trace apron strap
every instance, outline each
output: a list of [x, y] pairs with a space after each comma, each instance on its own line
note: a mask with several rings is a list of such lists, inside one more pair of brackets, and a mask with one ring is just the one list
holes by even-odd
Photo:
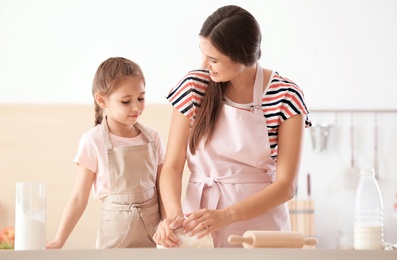
[[102, 121], [101, 125], [103, 132], [102, 130], [102, 134], [104, 142], [105, 150], [109, 150], [113, 148], [112, 145], [110, 138], [110, 135], [107, 123], [107, 116], [105, 116]]
[[152, 150], [157, 161], [157, 146], [152, 135], [148, 132], [146, 128], [145, 128], [138, 122], [136, 122], [135, 125], [148, 140], [152, 147]]
[[[102, 133], [105, 147], [105, 150], [111, 150], [113, 147], [111, 142], [110, 135], [107, 123], [107, 117], [105, 116], [101, 124], [102, 129], [103, 129]], [[156, 159], [157, 159], [157, 146], [152, 135], [138, 122], [136, 122], [135, 125], [141, 132], [149, 142], [153, 149], [152, 150]]]
[[253, 111], [254, 113], [263, 117], [262, 103], [263, 89], [263, 71], [261, 66], [258, 62], [256, 65], [257, 67], [255, 81], [254, 85], [253, 102]]

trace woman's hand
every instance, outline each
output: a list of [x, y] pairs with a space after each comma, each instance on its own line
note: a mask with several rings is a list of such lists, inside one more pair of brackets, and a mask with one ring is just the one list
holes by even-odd
[[183, 223], [184, 231], [183, 233], [187, 233], [192, 236], [197, 235], [197, 238], [201, 238], [209, 234], [214, 231], [218, 230], [233, 223], [231, 216], [225, 209], [221, 210], [200, 209], [200, 210], [185, 215], [186, 218]]
[[178, 216], [175, 218], [167, 218], [161, 221], [158, 226], [157, 230], [153, 237], [153, 238], [157, 245], [159, 245], [163, 246], [167, 248], [170, 248], [178, 246], [181, 241], [176, 237], [173, 231], [175, 229], [182, 227], [182, 226], [184, 219], [183, 217]]

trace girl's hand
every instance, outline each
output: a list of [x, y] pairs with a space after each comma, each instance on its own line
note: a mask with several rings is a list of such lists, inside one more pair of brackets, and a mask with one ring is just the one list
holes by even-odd
[[183, 233], [188, 233], [192, 236], [197, 234], [197, 238], [201, 238], [209, 234], [214, 231], [218, 230], [226, 226], [231, 224], [233, 221], [227, 212], [223, 210], [200, 209], [200, 210], [185, 215], [186, 218], [183, 223], [184, 231]]
[[167, 218], [161, 221], [158, 226], [157, 230], [153, 237], [153, 238], [157, 245], [159, 245], [163, 246], [167, 248], [170, 248], [178, 246], [181, 241], [176, 237], [173, 231], [175, 229], [182, 227], [183, 222], [184, 218], [179, 216], [175, 217], [177, 218]]
[[62, 247], [61, 243], [57, 241], [51, 241], [53, 242], [46, 243], [45, 248], [48, 249], [61, 249]]

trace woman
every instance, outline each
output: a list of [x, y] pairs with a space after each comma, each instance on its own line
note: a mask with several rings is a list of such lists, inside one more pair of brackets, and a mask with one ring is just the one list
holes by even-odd
[[[271, 230], [290, 231], [289, 213], [286, 202], [293, 197], [299, 170], [304, 127], [310, 125], [301, 89], [289, 79], [281, 77], [277, 72], [262, 68], [258, 62], [260, 55], [261, 34], [258, 23], [250, 13], [237, 6], [224, 6], [215, 11], [204, 23], [200, 32], [200, 48], [203, 59], [203, 69], [189, 72], [169, 94], [167, 98], [174, 107], [165, 159], [159, 185], [161, 199], [166, 213], [154, 236], [156, 243], [166, 247], [176, 247], [181, 242], [174, 234], [172, 229], [183, 228], [184, 232], [200, 238], [212, 234], [215, 247], [234, 247], [226, 241], [229, 235], [241, 235], [248, 230]], [[191, 173], [182, 211], [181, 199], [182, 175], [186, 159]]]

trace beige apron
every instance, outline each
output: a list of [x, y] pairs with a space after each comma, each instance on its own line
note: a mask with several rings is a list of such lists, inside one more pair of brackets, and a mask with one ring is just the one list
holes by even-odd
[[[206, 146], [202, 141], [194, 156], [188, 148], [188, 166], [191, 173], [184, 204], [184, 212], [188, 213], [202, 208], [219, 209], [227, 207], [250, 196], [271, 184], [275, 178], [275, 163], [271, 156], [266, 120], [262, 110], [263, 74], [261, 66], [257, 63], [257, 69], [253, 97], [254, 105], [252, 111], [238, 109], [224, 104], [217, 126], [212, 139]], [[248, 230], [273, 230], [290, 231], [288, 207], [285, 203], [262, 215], [247, 221], [234, 223], [218, 231], [212, 232], [215, 247], [239, 247], [243, 245], [230, 245], [227, 240], [229, 235], [241, 235]]]
[[112, 147], [106, 118], [101, 125], [102, 129], [105, 148], [107, 152], [109, 166], [110, 194], [103, 200], [96, 247], [97, 249], [114, 248], [149, 247], [155, 247], [156, 245], [152, 238], [160, 221], [160, 215], [158, 199], [156, 187], [156, 180], [158, 160], [156, 144], [151, 136], [144, 127], [137, 123], [135, 125], [141, 132], [149, 142], [147, 144], [124, 147]]

